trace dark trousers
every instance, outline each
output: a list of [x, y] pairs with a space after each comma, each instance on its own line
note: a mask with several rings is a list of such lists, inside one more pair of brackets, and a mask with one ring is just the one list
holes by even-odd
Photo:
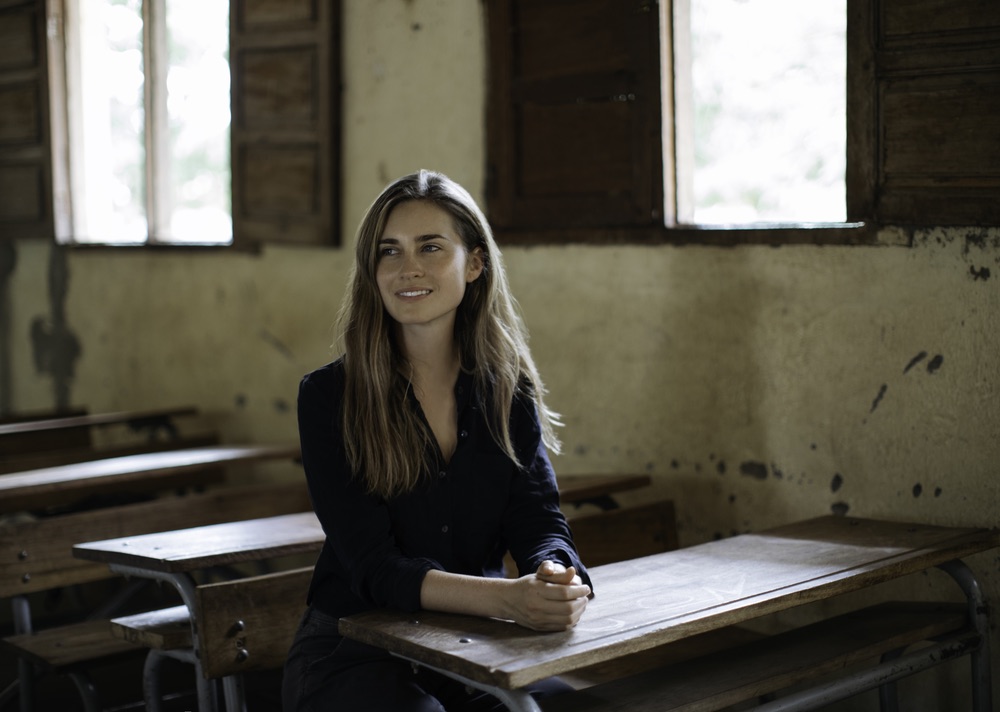
[[[337, 631], [337, 619], [310, 608], [303, 618], [289, 652], [284, 671], [282, 696], [284, 712], [500, 712], [506, 708], [494, 696], [468, 687], [450, 678], [394, 657], [382, 650], [341, 637]], [[570, 686], [551, 678], [528, 687], [533, 697], [540, 698], [571, 690]]]

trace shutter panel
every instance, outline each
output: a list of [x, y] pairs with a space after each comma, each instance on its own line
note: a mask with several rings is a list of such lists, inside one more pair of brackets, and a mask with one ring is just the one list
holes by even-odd
[[1000, 3], [975, 0], [873, 0], [876, 8], [875, 76], [877, 188], [875, 192], [875, 213], [879, 223], [938, 225], [1000, 225]]
[[660, 132], [659, 14], [654, 0], [488, 0], [490, 103], [488, 114], [488, 151], [487, 200], [491, 221], [500, 228], [590, 227], [662, 225], [662, 144]]
[[0, 238], [54, 237], [51, 158], [44, 3], [38, 0], [11, 2], [0, 2], [0, 128]]
[[232, 147], [234, 244], [241, 246], [270, 242], [321, 245], [337, 244], [339, 236], [339, 192], [340, 0], [231, 0]]

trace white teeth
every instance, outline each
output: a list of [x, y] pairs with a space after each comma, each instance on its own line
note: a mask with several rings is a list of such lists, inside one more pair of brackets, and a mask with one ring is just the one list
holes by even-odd
[[398, 294], [402, 297], [414, 297], [429, 294], [431, 290], [417, 290], [413, 291], [407, 291], [401, 292]]

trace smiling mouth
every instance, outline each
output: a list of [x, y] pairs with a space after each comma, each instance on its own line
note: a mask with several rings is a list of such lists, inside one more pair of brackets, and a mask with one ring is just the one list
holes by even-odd
[[430, 294], [431, 290], [425, 289], [420, 290], [412, 290], [397, 292], [398, 296], [405, 298], [422, 296]]

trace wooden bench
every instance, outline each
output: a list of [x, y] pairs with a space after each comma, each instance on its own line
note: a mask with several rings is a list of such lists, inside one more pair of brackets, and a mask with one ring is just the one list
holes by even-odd
[[[262, 516], [309, 511], [311, 507], [305, 483], [219, 487], [203, 493], [161, 497], [151, 501], [0, 524], [0, 597], [11, 599], [14, 612], [15, 635], [5, 638], [2, 642], [27, 664], [49, 673], [65, 674], [72, 678], [87, 704], [96, 704], [83, 671], [90, 665], [115, 659], [126, 654], [135, 655], [135, 646], [111, 636], [108, 615], [99, 615], [97, 619], [33, 630], [29, 599], [31, 594], [117, 577], [106, 565], [74, 558], [71, 548], [79, 542], [106, 539]], [[31, 668], [23, 665], [20, 694], [23, 700], [30, 700], [30, 691], [23, 686]]]

